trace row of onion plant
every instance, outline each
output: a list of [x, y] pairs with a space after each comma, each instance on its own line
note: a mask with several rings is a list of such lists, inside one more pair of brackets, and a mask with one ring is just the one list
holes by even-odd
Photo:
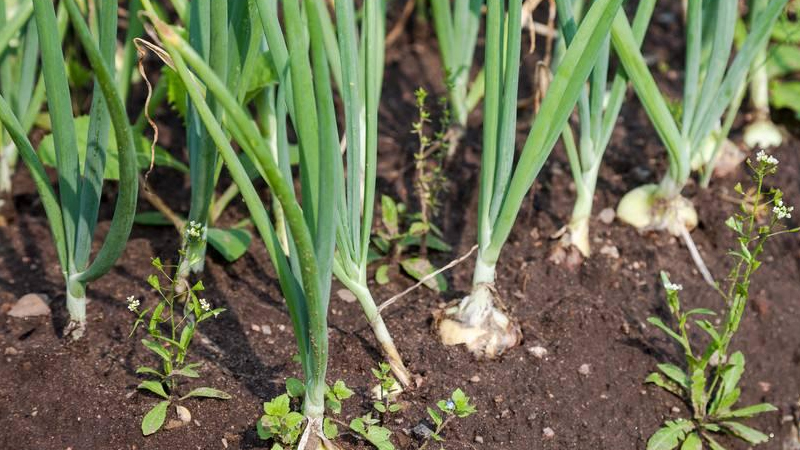
[[[455, 306], [448, 308], [439, 322], [439, 334], [446, 345], [465, 344], [470, 351], [479, 356], [495, 357], [521, 341], [520, 326], [502, 310], [495, 286], [497, 266], [503, 246], [508, 239], [522, 203], [562, 132], [591, 72], [607, 41], [608, 33], [622, 0], [596, 0], [588, 10], [558, 66], [518, 159], [515, 165], [516, 102], [518, 89], [521, 34], [521, 1], [509, 1], [491, 0], [487, 3], [485, 59], [484, 67], [486, 82], [483, 112], [484, 120], [478, 216], [478, 251], [471, 293]], [[561, 10], [572, 8], [570, 0], [558, 0]]]
[[740, 48], [730, 64], [738, 7], [738, 3], [729, 1], [707, 2], [700, 0], [689, 0], [687, 5], [686, 36], [686, 63], [683, 93], [677, 117], [673, 113], [655, 81], [638, 46], [636, 37], [626, 16], [621, 13], [615, 20], [612, 29], [612, 40], [614, 49], [667, 152], [669, 167], [660, 184], [649, 184], [636, 188], [624, 196], [617, 209], [619, 219], [639, 229], [667, 230], [674, 235], [685, 237], [697, 223], [697, 214], [691, 202], [680, 195], [690, 177], [693, 159], [701, 170], [704, 184], [710, 179], [717, 157], [736, 115], [751, 65], [766, 43], [774, 24], [786, 6], [787, 0], [770, 1], [764, 9], [754, 15], [749, 31]]
[[[39, 43], [43, 76], [57, 159], [58, 196], [50, 184], [42, 162], [27, 137], [25, 125], [15, 113], [13, 107], [4, 96], [0, 96], [0, 119], [32, 175], [45, 209], [56, 246], [59, 261], [66, 283], [66, 303], [71, 321], [66, 331], [76, 338], [83, 334], [86, 321], [86, 285], [109, 271], [124, 250], [133, 222], [137, 197], [137, 175], [134, 140], [123, 102], [118, 93], [114, 76], [114, 58], [117, 23], [117, 1], [111, 0], [97, 5], [97, 36], [92, 35], [75, 0], [66, 0], [62, 2], [95, 75], [94, 93], [91, 107], [86, 150], [82, 162], [79, 154], [70, 93], [59, 33], [54, 33], [59, 27], [53, 3], [47, 0], [34, 0], [32, 4]], [[116, 205], [107, 235], [98, 253], [91, 259], [92, 244], [98, 217], [111, 125], [119, 145], [118, 167], [120, 178]]]
[[[585, 257], [589, 257], [591, 253], [589, 234], [589, 226], [597, 181], [603, 156], [608, 146], [627, 91], [628, 78], [624, 69], [617, 69], [611, 82], [610, 90], [608, 81], [611, 52], [610, 42], [607, 38], [594, 67], [587, 87], [581, 94], [578, 101], [578, 127], [577, 140], [570, 125], [566, 125], [562, 136], [576, 188], [576, 199], [569, 222], [559, 244], [565, 247], [574, 247]], [[581, 21], [584, 2], [580, 1], [573, 4], [573, 9], [559, 10], [559, 26], [563, 42], [570, 42], [574, 37], [576, 22]], [[634, 34], [638, 45], [642, 43], [655, 7], [655, 0], [644, 0], [639, 3], [633, 25]], [[566, 2], [562, 2], [559, 6], [566, 7]], [[558, 48], [563, 51], [563, 45]]]
[[[255, 110], [259, 121], [208, 64], [176, 30], [158, 19], [149, 1], [142, 0], [168, 55], [167, 61], [179, 75], [203, 123], [244, 198], [256, 226], [275, 265], [292, 320], [306, 383], [303, 407], [308, 423], [300, 447], [330, 446], [322, 432], [327, 361], [327, 312], [333, 271], [362, 298], [367, 298], [375, 314], [370, 318], [373, 328], [382, 322], [367, 289], [366, 296], [357, 289], [366, 286], [366, 249], [370, 235], [377, 141], [377, 107], [380, 95], [383, 59], [383, 7], [376, 2], [366, 2], [364, 9], [362, 50], [359, 54], [354, 3], [346, 1], [336, 3], [336, 48], [326, 45], [324, 3], [314, 0], [283, 3], [283, 25], [279, 21], [275, 1], [258, 0], [252, 22], [261, 21], [269, 57], [279, 77], [278, 85], [266, 91]], [[259, 198], [247, 172], [229, 141], [236, 141], [270, 187], [274, 202], [270, 216], [267, 205]], [[342, 161], [332, 83], [333, 78], [341, 79], [346, 142], [347, 172]], [[299, 198], [293, 190], [288, 122], [296, 132], [299, 150]], [[224, 121], [216, 117], [207, 102], [212, 96], [224, 111]], [[330, 70], [338, 66], [342, 69], [336, 78]]]

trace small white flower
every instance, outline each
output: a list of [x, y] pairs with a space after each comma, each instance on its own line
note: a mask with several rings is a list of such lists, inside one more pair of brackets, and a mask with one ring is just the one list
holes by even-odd
[[760, 150], [757, 154], [757, 161], [763, 163], [770, 165], [776, 165], [779, 163], [778, 159], [771, 155], [766, 154], [764, 150]]
[[673, 292], [682, 290], [683, 286], [679, 284], [676, 284], [669, 281], [665, 282], [664, 286], [667, 291], [673, 291]]
[[202, 238], [205, 232], [205, 227], [199, 223], [195, 221], [190, 221], [186, 229], [186, 233], [189, 238], [193, 240], [200, 239]]
[[202, 298], [198, 300], [200, 301], [199, 302], [202, 310], [207, 311], [208, 311], [212, 308], [211, 307], [209, 303], [206, 299]]
[[128, 306], [127, 306], [130, 311], [132, 312], [136, 312], [140, 304], [140, 301], [133, 296], [129, 296], [127, 299]]
[[794, 209], [793, 207], [784, 205], [783, 200], [777, 200], [773, 208], [773, 212], [777, 217], [779, 219], [791, 218], [791, 213]]

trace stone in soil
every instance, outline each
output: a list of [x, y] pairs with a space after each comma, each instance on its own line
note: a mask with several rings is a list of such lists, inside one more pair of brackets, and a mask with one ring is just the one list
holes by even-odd
[[50, 315], [51, 311], [46, 298], [43, 294], [26, 294], [18, 300], [8, 313], [9, 316], [21, 318]]

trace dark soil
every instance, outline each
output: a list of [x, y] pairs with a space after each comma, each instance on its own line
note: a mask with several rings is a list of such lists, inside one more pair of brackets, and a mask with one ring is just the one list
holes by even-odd
[[[460, 386], [473, 398], [479, 413], [453, 424], [445, 433], [447, 449], [643, 449], [647, 439], [664, 420], [688, 416], [686, 404], [642, 382], [659, 362], [681, 363], [679, 350], [645, 319], [653, 315], [669, 320], [658, 275], [663, 269], [685, 287], [681, 295], [687, 307], [722, 308], [721, 300], [704, 284], [683, 245], [665, 234], [641, 234], [618, 222], [607, 225], [593, 219], [591, 233], [594, 256], [574, 271], [546, 261], [554, 242], [548, 238], [566, 222], [574, 200], [566, 157], [558, 146], [522, 209], [499, 266], [498, 286], [511, 312], [520, 322], [526, 340], [496, 361], [477, 361], [462, 348], [443, 348], [432, 331], [432, 312], [443, 303], [467, 294], [473, 263], [465, 262], [447, 274], [453, 291], [441, 296], [419, 289], [388, 310], [385, 319], [410, 369], [421, 377], [421, 386], [402, 395], [406, 407], [392, 424], [399, 449], [418, 447], [409, 430], [426, 418], [425, 409]], [[136, 226], [123, 258], [109, 274], [90, 286], [89, 329], [82, 342], [69, 343], [61, 337], [65, 320], [63, 282], [43, 210], [27, 171], [22, 167], [15, 176], [15, 194], [3, 211], [9, 223], [0, 229], [0, 308], [29, 292], [45, 293], [52, 299], [53, 317], [23, 320], [0, 315], [0, 437], [0, 449], [195, 449], [227, 448], [268, 448], [256, 437], [255, 426], [263, 402], [283, 392], [285, 377], [298, 375], [291, 325], [267, 253], [257, 239], [246, 256], [231, 265], [210, 253], [203, 279], [209, 301], [228, 310], [203, 328], [193, 357], [205, 363], [203, 383], [230, 392], [232, 401], [188, 400], [194, 423], [145, 438], [140, 433], [140, 418], [158, 400], [137, 390], [137, 366], [158, 364], [136, 339], [127, 337], [133, 320], [124, 301], [129, 294], [152, 303], [154, 296], [146, 283], [151, 258], [175, 256], [179, 238], [173, 229]], [[790, 414], [800, 395], [800, 328], [797, 324], [800, 293], [800, 244], [796, 236], [781, 236], [768, 244], [764, 266], [753, 279], [752, 300], [733, 347], [747, 356], [742, 403], [771, 402], [781, 410], [748, 422], [775, 437], [764, 449], [779, 449], [786, 430], [781, 417]], [[413, 27], [389, 52], [382, 113], [380, 191], [413, 204], [409, 167], [415, 142], [408, 130], [415, 114], [413, 92], [419, 85], [442, 93], [437, 48], [429, 28]], [[597, 191], [595, 211], [614, 206], [625, 192], [643, 183], [657, 181], [665, 166], [665, 153], [639, 105], [631, 95], [606, 156]], [[346, 422], [370, 409], [369, 390], [374, 382], [369, 370], [380, 361], [380, 353], [356, 303], [346, 303], [334, 295], [330, 308], [330, 381], [341, 378], [358, 393], [345, 406], [341, 419]], [[440, 257], [440, 264], [468, 251], [474, 243], [481, 119], [477, 114], [449, 175], [453, 185], [445, 198], [446, 210], [440, 220], [455, 251]], [[721, 198], [748, 175], [742, 170], [727, 178], [714, 180], [707, 191], [691, 185], [685, 192], [699, 209], [700, 225], [693, 235], [713, 274], [722, 279], [730, 263], [725, 254], [734, 237], [722, 224], [737, 206]], [[672, 66], [659, 80], [669, 92], [678, 92], [674, 78], [681, 65], [680, 27], [673, 12], [658, 12], [645, 51]], [[798, 138], [793, 136], [773, 152], [781, 162], [779, 175], [771, 181], [784, 190], [790, 205], [800, 200]], [[187, 183], [175, 172], [159, 171], [151, 176], [155, 191], [163, 193], [178, 211], [188, 208]], [[376, 298], [385, 299], [411, 285], [411, 281], [395, 273], [391, 284], [373, 287]], [[108, 227], [114, 195], [108, 188], [99, 233]], [[522, 85], [529, 86], [535, 55], [525, 55]], [[236, 204], [224, 219], [232, 223], [245, 214], [242, 204]], [[367, 448], [350, 435], [340, 440], [344, 448]], [[598, 252], [605, 244], [617, 247], [620, 257], [614, 259]], [[539, 360], [526, 349], [540, 344], [549, 352]], [[269, 324], [269, 336], [252, 329]], [[178, 140], [164, 144], [181, 152]], [[730, 448], [746, 448], [743, 444], [726, 441]], [[587, 376], [578, 372], [584, 363], [590, 368]], [[552, 428], [554, 436], [545, 438], [544, 428]], [[527, 113], [521, 113], [520, 124], [528, 123]], [[521, 126], [520, 142], [528, 128]]]

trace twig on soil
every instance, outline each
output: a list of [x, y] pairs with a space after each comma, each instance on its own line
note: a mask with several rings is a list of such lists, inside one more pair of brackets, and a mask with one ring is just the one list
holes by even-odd
[[443, 272], [459, 264], [472, 255], [477, 249], [479, 245], [474, 245], [467, 253], [452, 261], [443, 267], [429, 274], [422, 278], [414, 285], [384, 302], [378, 307], [378, 314], [381, 314], [384, 309], [390, 306], [398, 300], [409, 293], [418, 288], [426, 282]]
[[416, 0], [407, 0], [406, 4], [405, 4], [400, 17], [387, 35], [384, 44], [386, 49], [390, 48], [397, 40], [402, 35], [403, 31], [415, 8]]

